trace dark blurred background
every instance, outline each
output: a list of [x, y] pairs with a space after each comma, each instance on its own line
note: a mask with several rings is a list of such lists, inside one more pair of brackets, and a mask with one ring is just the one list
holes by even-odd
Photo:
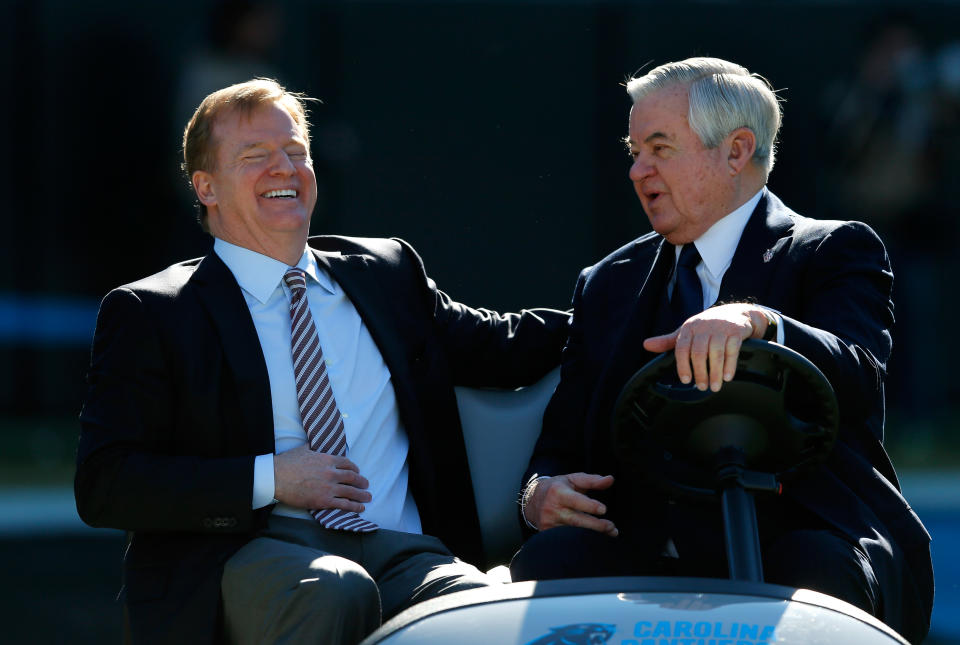
[[622, 145], [630, 102], [621, 83], [639, 68], [700, 54], [732, 59], [769, 78], [785, 100], [785, 119], [770, 188], [794, 209], [809, 216], [863, 220], [877, 229], [888, 245], [896, 277], [897, 325], [888, 394], [888, 444], [909, 495], [933, 533], [939, 586], [932, 643], [960, 642], [960, 563], [947, 557], [960, 537], [960, 461], [958, 349], [955, 341], [958, 222], [957, 177], [960, 166], [960, 2], [679, 1], [675, 2], [497, 1], [479, 2], [129, 1], [1, 0], [0, 7], [0, 70], [6, 90], [0, 104], [4, 231], [0, 238], [0, 558], [0, 642], [112, 642], [119, 639], [119, 609], [109, 601], [118, 586], [122, 535], [79, 527], [69, 491], [84, 373], [99, 300], [110, 288], [207, 251], [211, 240], [197, 227], [192, 197], [178, 168], [180, 135], [193, 109], [209, 91], [262, 74], [323, 101], [312, 109], [313, 152], [321, 192], [312, 232], [402, 237], [417, 247], [437, 285], [465, 304], [510, 310], [526, 306], [566, 307], [578, 271], [650, 228], [626, 177], [629, 162]]

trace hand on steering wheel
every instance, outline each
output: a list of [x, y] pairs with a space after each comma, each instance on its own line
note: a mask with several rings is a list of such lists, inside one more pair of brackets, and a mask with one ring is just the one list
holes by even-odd
[[700, 391], [720, 391], [723, 382], [731, 382], [736, 374], [737, 362], [742, 342], [749, 338], [762, 338], [767, 328], [767, 318], [762, 309], [754, 305], [746, 303], [733, 303], [712, 307], [688, 319], [676, 330], [670, 334], [648, 338], [644, 342], [644, 348], [648, 351], [660, 353], [674, 349], [678, 377], [682, 383], [687, 384], [692, 380]]

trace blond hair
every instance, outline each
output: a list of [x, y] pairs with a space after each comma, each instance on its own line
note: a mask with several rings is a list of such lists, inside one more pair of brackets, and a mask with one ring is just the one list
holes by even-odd
[[[309, 126], [305, 101], [314, 100], [299, 93], [289, 92], [275, 80], [266, 78], [257, 78], [252, 80], [224, 88], [209, 94], [200, 104], [189, 121], [184, 131], [182, 144], [183, 156], [182, 169], [190, 182], [194, 172], [201, 170], [210, 172], [216, 169], [217, 147], [213, 132], [215, 122], [222, 114], [236, 112], [247, 116], [258, 107], [266, 103], [277, 103], [287, 111], [301, 130], [309, 150]], [[201, 225], [206, 231], [206, 209], [200, 205], [198, 216]]]

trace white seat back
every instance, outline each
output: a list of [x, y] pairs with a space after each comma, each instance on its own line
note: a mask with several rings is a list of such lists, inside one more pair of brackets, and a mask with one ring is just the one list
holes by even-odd
[[488, 566], [507, 563], [523, 540], [518, 521], [518, 489], [541, 428], [543, 412], [559, 381], [560, 371], [559, 366], [531, 386], [514, 390], [503, 390], [456, 387], [456, 392], [476, 504], [478, 511], [484, 550]]

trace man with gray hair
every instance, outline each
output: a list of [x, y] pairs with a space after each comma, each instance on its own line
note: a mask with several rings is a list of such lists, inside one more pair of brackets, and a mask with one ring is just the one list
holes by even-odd
[[564, 351], [561, 381], [545, 413], [542, 431], [523, 482], [521, 512], [533, 535], [511, 562], [513, 580], [615, 575], [726, 576], [719, 511], [674, 504], [655, 491], [632, 484], [629, 472], [618, 472], [608, 427], [618, 393], [633, 373], [660, 352], [675, 350], [678, 379], [715, 392], [732, 379], [743, 340], [760, 337], [790, 347], [811, 360], [830, 379], [840, 404], [840, 437], [827, 463], [792, 484], [775, 504], [760, 506], [758, 520], [766, 581], [830, 593], [877, 616], [916, 643], [928, 630], [933, 591], [928, 533], [901, 495], [895, 472], [883, 447], [885, 371], [891, 348], [893, 274], [882, 242], [869, 227], [859, 222], [815, 221], [793, 212], [764, 186], [774, 164], [775, 142], [781, 119], [779, 101], [766, 80], [733, 63], [713, 58], [694, 58], [661, 66], [627, 83], [633, 103], [629, 120], [630, 178], [654, 231], [624, 246], [580, 274], [574, 293], [571, 333]]

